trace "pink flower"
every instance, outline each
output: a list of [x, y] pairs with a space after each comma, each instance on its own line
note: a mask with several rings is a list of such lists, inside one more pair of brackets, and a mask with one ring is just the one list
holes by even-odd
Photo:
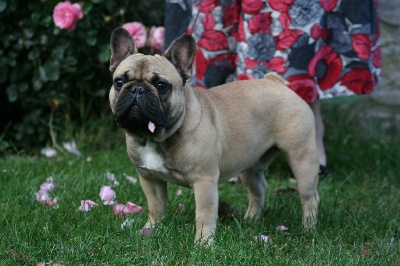
[[78, 20], [83, 18], [83, 13], [80, 5], [78, 4], [72, 4], [68, 1], [64, 1], [66, 2], [61, 2], [56, 5], [53, 12], [53, 20], [56, 26], [57, 26], [62, 29], [70, 30], [70, 31], [74, 29]]
[[282, 225], [279, 226], [278, 225], [276, 229], [279, 231], [284, 231], [288, 230], [288, 228]]
[[176, 193], [176, 196], [178, 196], [182, 195], [182, 191], [183, 193], [182, 189], [178, 189]]
[[123, 25], [123, 29], [124, 27], [130, 34], [133, 37], [136, 47], [139, 48], [143, 47], [145, 45], [147, 37], [147, 33], [145, 28], [143, 24], [139, 22], [134, 22], [130, 23], [127, 23]]
[[94, 202], [95, 201], [89, 200], [81, 200], [81, 204], [78, 208], [79, 211], [86, 211], [84, 212], [90, 211], [92, 207], [97, 205], [99, 205]]
[[185, 207], [186, 206], [182, 203], [179, 203], [178, 207], [181, 212], [184, 211]]
[[131, 202], [127, 202], [124, 206], [124, 204], [116, 204], [113, 209], [115, 215], [117, 215], [122, 218], [129, 215], [130, 214], [139, 214], [142, 212], [142, 208]]
[[163, 27], [155, 27], [153, 26], [150, 30], [150, 45], [152, 49], [153, 52], [162, 52], [164, 48], [164, 42], [165, 28]]
[[103, 186], [99, 194], [100, 197], [103, 202], [104, 205], [113, 205], [115, 204], [114, 200], [116, 196], [116, 194], [114, 190], [109, 186]]

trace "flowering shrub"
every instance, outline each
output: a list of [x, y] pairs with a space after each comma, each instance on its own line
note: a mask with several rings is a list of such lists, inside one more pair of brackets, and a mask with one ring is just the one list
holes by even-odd
[[[111, 1], [103, 0], [73, 0], [69, 1], [57, 0], [38, 1], [2, 0], [0, 6], [0, 32], [2, 40], [0, 44], [0, 112], [2, 116], [0, 123], [0, 152], [6, 148], [5, 144], [11, 141], [16, 148], [38, 147], [50, 142], [50, 126], [60, 142], [72, 138], [76, 131], [83, 132], [90, 127], [89, 121], [104, 115], [110, 118], [108, 126], [113, 126], [108, 100], [108, 91], [111, 85], [111, 75], [108, 70], [110, 57], [109, 46], [110, 35], [115, 28], [136, 21], [149, 27], [163, 24], [164, 10], [164, 2], [153, 0], [144, 1], [136, 0]], [[151, 47], [145, 46], [141, 48], [141, 53], [151, 53]], [[146, 44], [151, 44], [147, 39]]]

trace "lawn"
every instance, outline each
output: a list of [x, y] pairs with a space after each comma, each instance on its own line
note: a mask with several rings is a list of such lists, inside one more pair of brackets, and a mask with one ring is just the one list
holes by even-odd
[[[146, 220], [146, 201], [139, 184], [132, 184], [125, 175], [137, 178], [135, 169], [128, 159], [124, 145], [122, 131], [113, 135], [114, 144], [107, 148], [99, 142], [101, 138], [88, 138], [89, 133], [81, 133], [78, 137], [78, 146], [83, 153], [82, 159], [70, 154], [61, 154], [54, 158], [28, 156], [23, 151], [18, 155], [10, 155], [0, 158], [0, 265], [37, 265], [40, 261], [50, 265], [58, 263], [65, 265], [400, 265], [400, 236], [393, 237], [400, 226], [400, 142], [398, 136], [381, 132], [380, 138], [368, 138], [359, 117], [351, 114], [350, 110], [364, 105], [356, 100], [349, 100], [329, 101], [323, 106], [326, 122], [326, 140], [331, 174], [319, 183], [319, 192], [321, 199], [318, 224], [314, 230], [306, 232], [301, 228], [301, 209], [295, 185], [288, 181], [289, 169], [282, 156], [278, 157], [267, 172], [269, 188], [265, 207], [259, 220], [251, 221], [242, 219], [246, 208], [246, 191], [240, 184], [224, 183], [220, 187], [221, 212], [214, 243], [210, 248], [201, 248], [193, 245], [195, 231], [193, 191], [184, 188], [179, 196], [179, 186], [169, 185], [168, 212], [161, 225], [148, 237], [143, 237], [138, 233]], [[118, 203], [132, 202], [143, 207], [143, 212], [122, 218], [114, 214], [112, 206], [103, 205], [99, 195], [101, 187], [113, 183], [107, 177], [107, 173], [113, 173], [120, 185], [113, 187]], [[36, 201], [35, 194], [47, 177], [52, 177], [57, 186], [51, 193], [51, 197], [59, 199], [55, 207], [47, 207]], [[81, 200], [90, 199], [99, 204], [87, 212], [78, 211]], [[280, 231], [275, 228], [283, 224], [288, 230]], [[268, 241], [257, 240], [261, 235], [268, 236]], [[127, 218], [131, 225], [121, 226]]]

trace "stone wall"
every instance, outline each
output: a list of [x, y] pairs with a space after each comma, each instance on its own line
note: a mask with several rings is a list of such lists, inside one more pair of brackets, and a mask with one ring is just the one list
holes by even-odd
[[370, 96], [364, 98], [361, 103], [365, 116], [359, 118], [369, 136], [381, 138], [387, 136], [400, 138], [400, 15], [400, 0], [379, 0], [380, 29], [381, 33], [382, 51], [382, 81]]

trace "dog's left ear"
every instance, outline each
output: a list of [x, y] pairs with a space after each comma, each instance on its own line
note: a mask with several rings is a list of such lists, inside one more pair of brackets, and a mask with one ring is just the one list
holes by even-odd
[[114, 30], [111, 36], [110, 43], [111, 56], [110, 61], [110, 65], [109, 70], [113, 73], [119, 64], [126, 58], [130, 55], [138, 52], [138, 51], [132, 37], [126, 29], [119, 27]]
[[167, 50], [165, 51], [164, 56], [178, 69], [185, 80], [192, 76], [192, 67], [194, 60], [196, 52], [196, 45], [194, 40], [192, 36], [187, 34], [182, 34], [181, 36], [174, 40]]

